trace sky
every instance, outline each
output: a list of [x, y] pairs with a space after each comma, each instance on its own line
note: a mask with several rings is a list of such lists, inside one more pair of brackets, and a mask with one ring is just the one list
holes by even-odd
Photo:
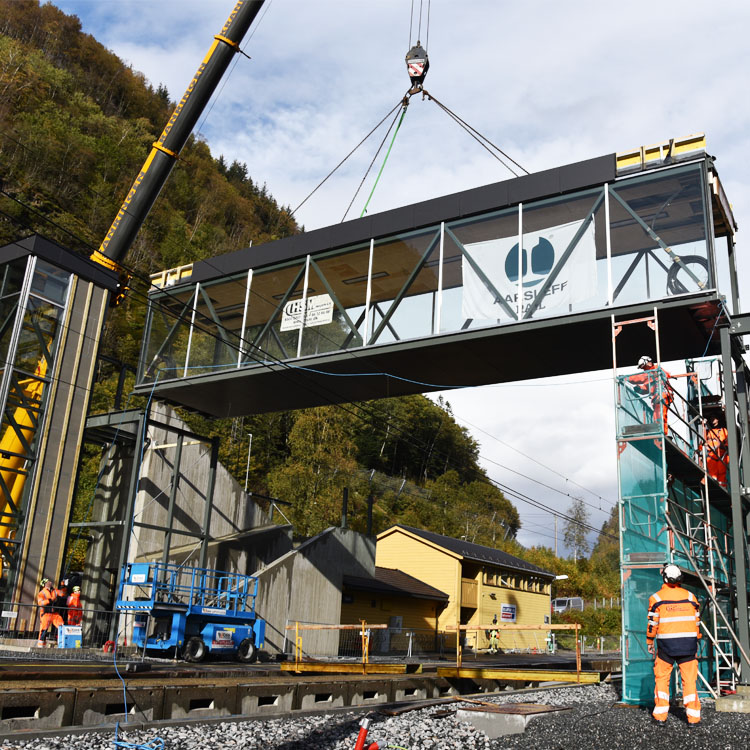
[[[750, 181], [747, 164], [750, 141], [749, 55], [745, 37], [750, 24], [750, 3], [734, 0], [708, 4], [691, 0], [615, 4], [589, 0], [510, 2], [499, 0], [315, 0], [268, 0], [242, 45], [249, 58], [238, 56], [197, 128], [215, 156], [246, 163], [252, 180], [265, 185], [279, 203], [295, 208], [340, 160], [398, 103], [409, 86], [403, 56], [419, 36], [431, 62], [424, 88], [531, 172], [704, 131], [741, 230], [750, 216]], [[481, 462], [492, 479], [563, 513], [577, 494], [586, 502], [592, 526], [599, 528], [618, 499], [612, 373], [604, 372], [446, 392], [457, 420], [480, 442]], [[157, 86], [163, 83], [177, 101], [233, 7], [233, 0], [58, 0], [55, 5], [81, 19], [82, 27]], [[414, 96], [368, 211], [373, 213], [502, 180], [513, 176], [430, 101]], [[380, 130], [295, 215], [307, 230], [340, 222], [382, 136]], [[511, 495], [524, 524], [518, 537], [521, 544], [555, 546], [554, 517]], [[738, 250], [741, 291], [747, 289], [750, 267], [743, 255], [743, 232], [739, 231]], [[370, 182], [347, 218], [360, 215]], [[564, 555], [561, 520], [557, 547]]]

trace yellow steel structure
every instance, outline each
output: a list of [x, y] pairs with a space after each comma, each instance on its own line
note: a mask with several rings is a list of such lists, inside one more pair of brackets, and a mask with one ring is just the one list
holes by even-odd
[[617, 153], [616, 162], [618, 173], [625, 171], [639, 170], [649, 166], [654, 166], [658, 163], [668, 163], [678, 157], [683, 157], [693, 153], [697, 154], [705, 151], [706, 145], [705, 134], [700, 133], [683, 137], [671, 139], [657, 143]]
[[23, 470], [26, 461], [24, 447], [20, 434], [24, 434], [27, 444], [32, 442], [37, 426], [37, 415], [41, 406], [45, 384], [43, 379], [47, 371], [47, 361], [43, 357], [36, 366], [35, 377], [19, 381], [19, 397], [22, 404], [14, 412], [13, 423], [6, 428], [0, 441], [0, 474], [8, 492], [0, 518], [0, 538], [11, 539], [15, 536], [15, 528], [11, 521], [19, 506], [27, 475]]
[[[285, 662], [280, 665], [280, 670], [284, 672], [301, 673], [323, 673], [346, 674], [405, 674], [407, 670], [407, 664], [377, 664], [369, 663], [364, 665], [351, 663], [347, 664], [323, 662]], [[423, 667], [419, 665], [416, 669], [410, 669], [410, 673], [421, 673]]]
[[599, 672], [583, 671], [579, 673], [574, 671], [525, 669], [521, 668], [510, 669], [494, 668], [439, 667], [437, 671], [438, 677], [453, 678], [509, 680], [518, 680], [534, 682], [547, 682], [554, 681], [558, 682], [588, 684], [597, 684], [601, 681]]

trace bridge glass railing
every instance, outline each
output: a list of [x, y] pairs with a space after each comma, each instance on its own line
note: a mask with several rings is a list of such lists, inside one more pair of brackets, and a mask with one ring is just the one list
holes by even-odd
[[541, 319], [701, 293], [714, 287], [712, 239], [703, 161], [617, 179], [614, 183], [426, 227], [243, 272], [236, 276], [153, 293], [139, 382], [149, 382], [160, 370], [159, 380], [393, 343], [472, 329], [515, 325]]

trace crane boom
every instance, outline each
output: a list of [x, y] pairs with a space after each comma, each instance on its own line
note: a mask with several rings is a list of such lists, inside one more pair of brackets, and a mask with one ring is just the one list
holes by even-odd
[[215, 35], [211, 46], [176, 107], [159, 138], [154, 144], [145, 162], [128, 193], [99, 249], [92, 254], [91, 259], [114, 270], [119, 270], [119, 262], [127, 253], [173, 167], [181, 150], [234, 55], [239, 51], [239, 45], [263, 4], [265, 0], [238, 0], [219, 34]]

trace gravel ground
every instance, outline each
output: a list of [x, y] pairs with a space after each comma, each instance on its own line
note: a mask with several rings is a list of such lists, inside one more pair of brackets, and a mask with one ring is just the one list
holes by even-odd
[[[697, 729], [688, 729], [681, 709], [670, 715], [666, 727], [653, 726], [647, 709], [615, 706], [620, 697], [609, 684], [484, 697], [487, 702], [526, 702], [572, 707], [571, 711], [546, 715], [531, 721], [525, 733], [492, 740], [469, 724], [457, 720], [454, 713], [439, 718], [435, 714], [455, 707], [449, 704], [406, 713], [398, 717], [385, 717], [373, 712], [368, 742], [377, 741], [381, 749], [422, 750], [463, 749], [500, 750], [506, 748], [523, 748], [527, 750], [569, 750], [573, 749], [620, 750], [674, 750], [746, 750], [750, 745], [750, 714], [716, 713], [711, 701], [704, 701], [702, 723]], [[120, 740], [143, 745], [161, 736], [166, 750], [197, 750], [203, 748], [241, 748], [245, 750], [297, 750], [305, 747], [320, 750], [353, 750], [361, 714], [347, 713], [258, 721], [167, 727], [140, 732], [120, 732]], [[114, 732], [0, 743], [0, 749], [54, 750], [72, 748], [76, 750], [113, 750]]]

